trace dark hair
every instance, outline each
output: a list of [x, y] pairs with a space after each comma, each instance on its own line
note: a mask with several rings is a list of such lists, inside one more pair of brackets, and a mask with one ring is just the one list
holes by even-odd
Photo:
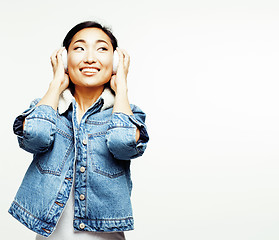
[[113, 50], [117, 50], [116, 49], [118, 45], [117, 40], [110, 29], [108, 27], [104, 26], [103, 27], [100, 23], [93, 21], [84, 21], [86, 22], [82, 22], [73, 27], [67, 34], [65, 38], [64, 37], [63, 45], [66, 49], [68, 51], [69, 46], [75, 34], [81, 30], [87, 28], [96, 28], [100, 29], [110, 38], [112, 46], [113, 46]]

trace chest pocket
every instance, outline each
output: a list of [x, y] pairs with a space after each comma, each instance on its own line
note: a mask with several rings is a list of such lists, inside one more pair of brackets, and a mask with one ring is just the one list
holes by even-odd
[[89, 144], [88, 145], [88, 153], [89, 163], [91, 166], [93, 171], [104, 176], [106, 176], [110, 178], [116, 178], [124, 174], [127, 167], [127, 163], [124, 161], [119, 160], [115, 159], [109, 151], [106, 144], [105, 136], [106, 132], [102, 132], [100, 133], [92, 134], [88, 135]]
[[58, 131], [55, 136], [54, 142], [53, 143], [50, 149], [45, 153], [36, 154], [34, 157], [35, 162], [36, 160], [36, 165], [39, 171], [43, 174], [50, 174], [60, 176], [62, 171], [63, 170], [65, 166], [69, 166], [69, 165], [74, 157], [74, 146], [72, 137], [66, 133], [61, 131]]

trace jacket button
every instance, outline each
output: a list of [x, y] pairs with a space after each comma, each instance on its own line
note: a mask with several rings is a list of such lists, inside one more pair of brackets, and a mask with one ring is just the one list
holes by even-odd
[[85, 197], [82, 193], [79, 198], [81, 199], [79, 200], [84, 200], [85, 198]]
[[85, 167], [81, 166], [83, 167], [80, 167], [80, 172], [83, 173], [85, 172]]
[[84, 229], [85, 228], [85, 224], [84, 223], [80, 223], [79, 227], [81, 228], [79, 229]]
[[84, 138], [82, 142], [84, 146], [85, 145], [87, 144], [87, 140], [85, 139]]

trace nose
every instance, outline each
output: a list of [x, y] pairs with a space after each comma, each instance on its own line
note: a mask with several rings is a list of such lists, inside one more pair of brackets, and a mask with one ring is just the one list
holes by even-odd
[[88, 51], [85, 56], [84, 61], [86, 63], [91, 64], [97, 62], [97, 59], [94, 53], [95, 52], [89, 51]]

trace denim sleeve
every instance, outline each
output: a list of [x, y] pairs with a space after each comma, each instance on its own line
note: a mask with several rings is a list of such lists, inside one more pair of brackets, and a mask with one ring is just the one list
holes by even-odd
[[[106, 136], [106, 142], [109, 150], [113, 155], [116, 159], [125, 160], [129, 160], [141, 156], [144, 152], [146, 148], [149, 138], [145, 124], [145, 114], [137, 107], [131, 104], [132, 110], [134, 115], [127, 115], [123, 113], [113, 113]], [[137, 127], [140, 131], [140, 138], [136, 143], [136, 133]]]
[[[30, 105], [30, 107], [15, 119], [13, 126], [14, 133], [17, 135], [19, 146], [23, 149], [31, 153], [38, 153], [47, 151], [53, 142], [56, 129], [56, 122], [57, 114], [53, 108], [49, 106], [45, 105], [36, 106], [40, 99], [35, 99]], [[24, 128], [22, 127], [24, 122]]]

